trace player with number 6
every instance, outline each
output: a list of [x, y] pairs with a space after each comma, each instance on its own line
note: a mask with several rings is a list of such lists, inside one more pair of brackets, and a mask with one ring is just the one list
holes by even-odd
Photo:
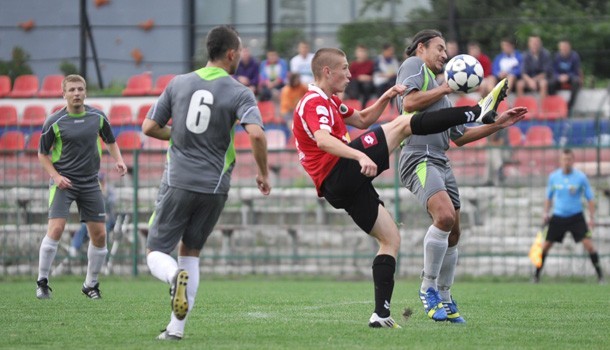
[[[205, 67], [190, 73], [176, 76], [168, 85], [148, 114], [142, 126], [143, 131], [147, 136], [170, 141], [165, 171], [162, 178], [155, 209], [150, 220], [150, 228], [147, 243], [147, 263], [152, 274], [163, 282], [170, 284], [171, 306], [172, 310], [171, 319], [165, 330], [157, 338], [161, 340], [179, 340], [183, 337], [187, 314], [192, 310], [199, 283], [199, 255], [207, 238], [215, 226], [227, 199], [235, 156], [233, 137], [236, 124], [241, 124], [249, 135], [253, 154], [258, 170], [256, 181], [259, 191], [264, 195], [268, 195], [271, 189], [267, 161], [267, 146], [261, 115], [252, 91], [231, 77], [239, 64], [242, 47], [241, 40], [235, 30], [227, 26], [220, 26], [212, 29], [208, 34], [206, 44], [209, 59]], [[170, 254], [180, 242], [177, 262]], [[172, 127], [167, 126], [171, 117]]]

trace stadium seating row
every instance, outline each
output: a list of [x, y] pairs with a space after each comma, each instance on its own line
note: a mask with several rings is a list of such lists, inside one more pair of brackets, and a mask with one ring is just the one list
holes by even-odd
[[61, 84], [64, 77], [63, 75], [51, 75], [45, 76], [42, 82], [42, 85], [39, 91], [39, 78], [35, 75], [23, 75], [16, 78], [13, 86], [11, 88], [11, 79], [7, 76], [0, 76], [0, 97], [19, 98], [27, 98], [36, 97], [45, 98], [62, 96], [62, 88]]
[[175, 74], [168, 74], [159, 76], [153, 86], [153, 80], [150, 74], [146, 73], [131, 76], [128, 80], [125, 88], [122, 92], [122, 96], [141, 96], [152, 95], [157, 96], [161, 94], [168, 84], [175, 76]]
[[[500, 113], [512, 107], [524, 106], [528, 108], [528, 112], [525, 119], [530, 120], [538, 119], [541, 120], [554, 120], [567, 118], [568, 112], [567, 102], [561, 95], [550, 95], [540, 100], [536, 97], [532, 95], [515, 96], [511, 103], [509, 100], [505, 100], [500, 103], [498, 110]], [[454, 106], [471, 106], [477, 103], [477, 101], [467, 96], [461, 96], [455, 101]]]
[[[0, 105], [0, 127], [13, 126], [39, 127], [43, 125], [47, 115], [54, 113], [65, 106], [64, 104], [59, 104], [53, 107], [48, 113], [46, 108], [40, 104], [33, 104], [26, 106], [20, 119], [18, 115], [17, 109], [14, 105], [8, 104]], [[137, 112], [134, 117], [131, 105], [127, 104], [113, 104], [107, 114], [111, 124], [114, 126], [133, 125], [141, 125], [152, 105], [152, 103], [139, 105]], [[103, 111], [102, 107], [92, 103], [91, 106]]]
[[[62, 82], [65, 76], [57, 74], [45, 76], [39, 89], [40, 82], [37, 76], [31, 74], [19, 76], [15, 79], [14, 85], [11, 88], [11, 79], [7, 76], [0, 76], [0, 97], [17, 98], [27, 98], [38, 97], [43, 98], [58, 97], [62, 97]], [[163, 75], [159, 76], [153, 85], [152, 78], [150, 74], [145, 73], [132, 76], [128, 80], [126, 87], [122, 92], [122, 96], [144, 96], [151, 95], [156, 96], [160, 95], [170, 81], [175, 75], [171, 74]]]

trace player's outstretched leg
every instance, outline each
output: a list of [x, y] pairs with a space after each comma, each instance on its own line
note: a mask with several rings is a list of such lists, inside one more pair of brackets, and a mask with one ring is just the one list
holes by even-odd
[[506, 97], [507, 93], [508, 86], [508, 82], [506, 78], [504, 78], [492, 89], [490, 93], [479, 101], [478, 104], [481, 108], [481, 112], [479, 116], [476, 120], [476, 122], [487, 124], [491, 124], [494, 123], [497, 116], [497, 109], [501, 101]]
[[186, 317], [188, 310], [189, 305], [187, 296], [187, 292], [188, 272], [180, 268], [176, 273], [172, 280], [170, 289], [171, 301], [171, 305], [172, 311], [178, 320], [182, 320]]
[[431, 287], [424, 292], [419, 291], [419, 296], [422, 303], [425, 311], [429, 318], [433, 319], [435, 321], [443, 321], [447, 320], [447, 313], [441, 301], [441, 298], [437, 290]]

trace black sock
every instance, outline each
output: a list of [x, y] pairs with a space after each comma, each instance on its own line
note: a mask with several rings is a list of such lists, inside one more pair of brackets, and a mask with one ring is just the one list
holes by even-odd
[[394, 275], [396, 263], [396, 259], [389, 255], [379, 255], [374, 258], [372, 269], [375, 291], [375, 313], [380, 317], [384, 318], [390, 316], [390, 310], [389, 308], [394, 286]]
[[472, 106], [449, 108], [433, 111], [418, 112], [412, 116], [410, 123], [412, 134], [417, 135], [424, 135], [433, 134], [445, 131], [451, 127], [471, 122], [474, 122], [481, 112], [480, 106], [476, 105]]
[[601, 279], [603, 277], [602, 274], [601, 266], [599, 262], [599, 256], [597, 252], [593, 252], [595, 253], [590, 253], [590, 257], [597, 274], [598, 278], [600, 278]]
[[544, 265], [545, 260], [546, 256], [543, 252], [541, 260], [541, 265], [536, 271], [535, 275], [538, 279], [540, 277], [540, 273]]

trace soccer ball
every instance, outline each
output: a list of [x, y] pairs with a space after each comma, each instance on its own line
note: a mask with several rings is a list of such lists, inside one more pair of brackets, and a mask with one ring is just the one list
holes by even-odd
[[446, 82], [454, 91], [466, 93], [471, 92], [479, 86], [483, 78], [483, 69], [481, 64], [475, 57], [465, 54], [461, 54], [452, 58], [446, 65], [444, 73]]

